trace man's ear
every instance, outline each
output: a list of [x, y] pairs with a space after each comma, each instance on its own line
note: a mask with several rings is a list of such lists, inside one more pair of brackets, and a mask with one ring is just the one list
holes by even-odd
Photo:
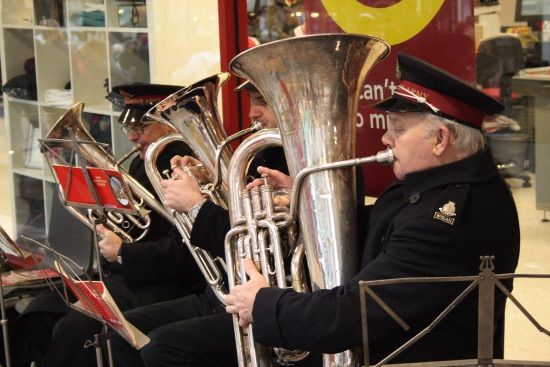
[[434, 132], [435, 141], [433, 149], [434, 156], [440, 157], [448, 148], [451, 144], [452, 140], [452, 136], [451, 132], [448, 127], [444, 125], [441, 125], [436, 128]]

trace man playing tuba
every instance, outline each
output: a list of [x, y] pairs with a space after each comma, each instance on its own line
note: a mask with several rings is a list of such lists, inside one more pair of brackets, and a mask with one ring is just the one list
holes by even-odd
[[[519, 253], [519, 228], [516, 208], [510, 190], [500, 175], [480, 130], [485, 116], [501, 112], [504, 108], [500, 103], [444, 71], [413, 57], [402, 54], [397, 57], [400, 83], [394, 95], [374, 106], [389, 112], [389, 126], [381, 141], [394, 152], [393, 171], [398, 180], [380, 196], [370, 211], [367, 240], [363, 245], [360, 271], [344, 285], [307, 294], [298, 293], [287, 289], [267, 288], [264, 279], [249, 260], [246, 265], [249, 282], [234, 288], [226, 298], [228, 312], [238, 313], [242, 327], [252, 323], [256, 341], [265, 345], [327, 353], [335, 353], [363, 345], [358, 281], [410, 277], [478, 275], [480, 256], [495, 255], [495, 273], [513, 273], [516, 267]], [[376, 292], [411, 328], [405, 332], [376, 302], [367, 302], [367, 317], [371, 363], [377, 362], [395, 350], [434, 320], [466, 287], [465, 282], [390, 285], [376, 288]], [[392, 363], [469, 359], [477, 357], [477, 295], [471, 294], [431, 332], [393, 359]], [[494, 330], [496, 335], [503, 331], [505, 297], [500, 293], [495, 300]], [[273, 181], [284, 185], [290, 180], [279, 172], [262, 169]], [[495, 337], [494, 356], [503, 356], [502, 338]]]

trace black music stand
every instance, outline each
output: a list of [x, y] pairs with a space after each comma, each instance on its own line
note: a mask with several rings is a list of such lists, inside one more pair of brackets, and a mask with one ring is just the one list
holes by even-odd
[[[60, 197], [66, 208], [74, 215], [81, 218], [82, 222], [87, 223], [94, 236], [95, 259], [101, 281], [102, 279], [101, 265], [96, 225], [105, 223], [107, 213], [112, 212], [131, 214], [137, 214], [138, 210], [134, 205], [132, 194], [121, 173], [115, 169], [105, 169], [93, 166], [97, 162], [88, 162], [81, 152], [82, 146], [99, 146], [105, 149], [108, 145], [94, 141], [84, 141], [77, 138], [72, 129], [67, 127], [71, 139], [59, 139], [53, 138], [39, 139], [45, 156], [54, 178], [58, 186]], [[88, 209], [88, 216], [84, 215], [77, 209], [84, 208]], [[70, 150], [67, 158], [62, 154]], [[60, 154], [59, 148], [63, 149]]]
[[[43, 262], [50, 263], [62, 279], [62, 290], [54, 288], [68, 307], [86, 315], [102, 323], [104, 332], [94, 335], [94, 340], [86, 341], [85, 348], [92, 346], [95, 348], [97, 367], [103, 367], [103, 359], [100, 341], [105, 340], [107, 346], [108, 366], [114, 366], [110, 341], [113, 331], [129, 342], [134, 348], [139, 349], [149, 342], [149, 338], [128, 322], [112, 298], [103, 281], [93, 281], [81, 266], [68, 257], [54, 250], [48, 242], [41, 244], [29, 238], [45, 250], [49, 258]], [[77, 302], [73, 303], [69, 300], [68, 290], [76, 297]], [[81, 279], [80, 273], [85, 279]]]
[[[89, 227], [93, 234], [93, 240], [95, 252], [95, 260], [98, 271], [99, 280], [102, 284], [103, 278], [96, 225], [105, 223], [108, 211], [129, 214], [137, 214], [138, 210], [134, 207], [132, 195], [121, 173], [115, 169], [104, 169], [94, 166], [94, 162], [88, 162], [81, 152], [82, 147], [88, 145], [108, 148], [108, 145], [94, 141], [84, 141], [77, 138], [72, 128], [67, 127], [71, 139], [60, 139], [52, 138], [40, 139], [44, 154], [59, 190], [59, 195], [67, 210], [81, 219], [82, 223], [89, 223]], [[117, 329], [98, 314], [90, 311], [90, 305], [80, 308], [68, 303], [70, 307], [91, 317], [103, 323], [103, 333], [94, 335], [94, 340], [86, 343], [84, 347], [95, 347], [98, 367], [103, 367], [103, 360], [101, 352], [101, 340], [106, 339], [109, 366], [113, 366], [109, 327], [117, 331]], [[86, 216], [79, 212], [79, 208], [88, 208], [88, 215]], [[60, 154], [59, 147], [62, 153], [69, 149], [68, 158]], [[99, 296], [91, 288], [87, 290], [90, 295]], [[68, 283], [73, 285], [73, 292], [80, 299], [76, 293], [79, 289], [72, 283]], [[64, 276], [65, 284], [72, 277]], [[103, 284], [103, 288], [107, 291]]]
[[[3, 342], [6, 367], [11, 367], [11, 357], [9, 341], [8, 320], [6, 313], [4, 286], [10, 287], [35, 286], [37, 282], [51, 286], [51, 278], [56, 278], [59, 273], [43, 266], [43, 258], [37, 258], [38, 251], [34, 247], [26, 251], [16, 244], [4, 230], [0, 225], [0, 268], [2, 275], [0, 282], [0, 308]], [[30, 266], [7, 273], [9, 260], [14, 258], [18, 258]]]
[[[494, 293], [496, 289], [500, 290], [507, 298], [517, 306], [520, 310], [538, 330], [549, 336], [550, 331], [542, 327], [528, 312], [503, 284], [500, 280], [518, 278], [550, 278], [550, 274], [494, 274], [493, 256], [482, 256], [481, 260], [480, 273], [476, 276], [433, 277], [400, 278], [383, 280], [359, 281], [363, 340], [364, 367], [371, 366], [369, 362], [367, 311], [367, 295], [382, 308], [403, 328], [407, 329], [408, 325], [377, 295], [371, 287], [395, 284], [414, 283], [459, 282], [471, 282], [469, 286], [457, 297], [423, 330], [373, 366], [377, 367], [384, 365], [407, 367], [425, 366], [434, 367], [448, 367], [453, 366], [476, 367], [519, 366], [525, 367], [550, 366], [550, 362], [516, 361], [501, 359], [494, 359], [493, 348], [494, 329], [493, 325], [494, 307]], [[479, 293], [478, 310], [478, 355], [476, 359], [393, 364], [388, 364], [391, 360], [428, 333], [442, 321], [466, 296], [472, 292], [477, 287]]]
[[[1, 318], [0, 323], [2, 326], [2, 332], [4, 347], [5, 359], [6, 367], [11, 367], [11, 357], [9, 343], [8, 322], [4, 300], [3, 279], [0, 279], [0, 306]], [[1, 249], [0, 258], [0, 267], [3, 273], [7, 262], [6, 253], [19, 257], [23, 257], [23, 253], [11, 238], [7, 234], [0, 225], [0, 245]]]

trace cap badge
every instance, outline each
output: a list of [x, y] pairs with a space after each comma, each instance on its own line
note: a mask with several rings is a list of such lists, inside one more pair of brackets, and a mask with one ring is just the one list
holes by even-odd
[[439, 209], [439, 213], [437, 210], [434, 214], [433, 218], [442, 221], [451, 225], [453, 225], [455, 220], [456, 215], [455, 210], [456, 212], [455, 202], [449, 201], [441, 207]]
[[157, 112], [161, 112], [165, 111], [174, 106], [177, 104], [177, 96], [173, 96], [173, 95], [169, 97], [160, 102], [156, 105], [156, 110]]
[[429, 96], [427, 93], [420, 91], [409, 86], [405, 86], [401, 84], [395, 92], [395, 94], [400, 96], [406, 99], [415, 101], [417, 103], [424, 104], [430, 108], [433, 112], [437, 114], [440, 110], [436, 106], [428, 102], [427, 99]]

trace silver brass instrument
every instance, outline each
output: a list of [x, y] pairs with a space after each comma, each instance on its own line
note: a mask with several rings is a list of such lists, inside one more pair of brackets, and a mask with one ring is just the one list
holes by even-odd
[[[326, 34], [286, 39], [255, 47], [236, 56], [230, 63], [230, 70], [251, 82], [265, 98], [276, 118], [291, 178], [296, 179], [307, 167], [323, 167], [306, 175], [299, 191], [300, 199], [298, 204], [300, 237], [304, 244], [312, 290], [337, 287], [356, 274], [356, 209], [355, 170], [349, 167], [352, 163], [332, 167], [332, 163], [354, 159], [356, 118], [359, 95], [367, 75], [374, 65], [389, 53], [389, 44], [378, 38], [348, 34]], [[241, 259], [247, 256], [258, 262], [266, 254], [274, 254], [267, 267], [260, 262], [259, 269], [284, 268], [284, 264], [277, 264], [281, 251], [274, 247], [281, 241], [276, 237], [280, 229], [292, 228], [293, 215], [279, 212], [257, 198], [265, 194], [243, 191], [243, 162], [262, 147], [277, 144], [276, 131], [261, 131], [243, 142], [236, 151], [229, 165], [231, 231], [226, 238], [226, 257], [230, 286], [246, 282]], [[263, 347], [253, 342], [252, 327], [242, 331], [235, 316], [234, 322], [240, 366], [267, 366], [271, 364]], [[349, 350], [335, 355], [324, 355], [324, 366], [352, 366], [358, 362]], [[285, 275], [264, 273], [265, 278], [274, 278], [286, 288]], [[387, 153], [382, 161], [390, 161], [391, 154]], [[291, 197], [291, 203], [298, 202], [297, 197]], [[299, 261], [292, 260], [293, 269]], [[296, 253], [301, 253], [298, 245]]]
[[[136, 210], [137, 215], [108, 211], [106, 215], [106, 227], [117, 234], [126, 242], [132, 242], [142, 239], [150, 229], [150, 209], [154, 210], [169, 221], [174, 222], [172, 217], [150, 192], [146, 189], [120, 165], [135, 153], [137, 149], [131, 151], [118, 161], [108, 152], [102, 144], [97, 143], [83, 126], [82, 117], [83, 103], [77, 103], [62, 116], [57, 121], [42, 141], [45, 155], [50, 166], [55, 154], [55, 149], [61, 148], [70, 150], [74, 148], [74, 142], [77, 141], [79, 145], [79, 151], [84, 160], [99, 168], [116, 170], [120, 172], [131, 191], [134, 201], [131, 206]], [[92, 230], [96, 231], [93, 224], [104, 214], [92, 209], [88, 209], [88, 217], [72, 206], [68, 206], [63, 194], [63, 190], [60, 186], [58, 191], [61, 199], [68, 211]], [[133, 228], [137, 235], [131, 236], [129, 230]]]
[[[161, 101], [145, 114], [143, 118], [162, 122], [176, 129], [179, 133], [164, 137], [152, 144], [146, 152], [145, 163], [146, 172], [158, 195], [163, 201], [164, 195], [160, 182], [163, 178], [156, 168], [155, 162], [157, 158], [167, 145], [174, 141], [184, 141], [191, 149], [204, 166], [205, 170], [210, 182], [201, 184], [203, 195], [222, 207], [227, 208], [227, 184], [222, 178], [226, 172], [232, 150], [227, 143], [245, 134], [259, 129], [259, 125], [254, 125], [249, 129], [227, 137], [220, 118], [218, 114], [217, 101], [219, 90], [229, 77], [229, 73], [221, 73], [197, 82]], [[223, 282], [223, 275], [218, 266], [223, 260], [214, 258], [206, 251], [190, 243], [190, 239], [193, 222], [186, 213], [172, 211], [176, 225], [184, 242], [188, 247], [208, 283], [218, 298], [222, 303], [227, 291]]]
[[[230, 73], [220, 73], [199, 81], [169, 96], [157, 104], [146, 113], [143, 118], [149, 120], [162, 122], [177, 130], [194, 153], [197, 159], [202, 163], [209, 178], [209, 183], [204, 184], [203, 191], [214, 198], [216, 203], [227, 208], [227, 183], [223, 181], [227, 173], [227, 168], [232, 152], [232, 148], [228, 143], [242, 136], [257, 131], [262, 127], [258, 124], [252, 124], [249, 128], [227, 137], [222, 121], [218, 113], [217, 100], [220, 88], [229, 79]], [[166, 144], [155, 144], [158, 150]]]

